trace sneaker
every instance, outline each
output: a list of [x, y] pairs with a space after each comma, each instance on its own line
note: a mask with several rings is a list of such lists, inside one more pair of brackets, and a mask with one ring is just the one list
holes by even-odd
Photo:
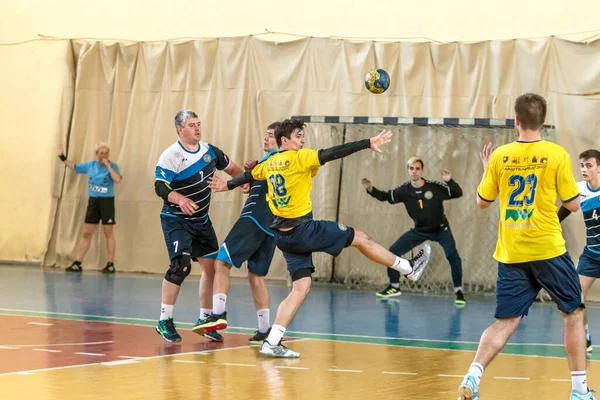
[[462, 290], [458, 290], [455, 294], [456, 298], [455, 299], [455, 304], [458, 308], [459, 307], [466, 305], [466, 301]]
[[589, 354], [591, 354], [593, 350], [593, 348], [591, 338], [590, 339], [586, 339], [586, 352]]
[[570, 396], [570, 400], [596, 400], [596, 399], [593, 394], [596, 391], [590, 390], [588, 388], [588, 392], [586, 394], [582, 394], [574, 390], [572, 390]]
[[478, 385], [474, 377], [469, 375], [466, 375], [458, 390], [459, 397], [458, 400], [479, 400], [479, 390]]
[[259, 352], [262, 354], [273, 357], [284, 358], [300, 358], [300, 353], [293, 351], [281, 344], [281, 340], [278, 345], [272, 346], [266, 339], [263, 343]]
[[407, 279], [408, 279], [414, 282], [418, 280], [422, 274], [429, 261], [431, 253], [431, 248], [428, 242], [426, 242], [421, 250], [416, 256], [409, 260], [410, 263], [413, 269], [410, 273], [405, 275]]
[[162, 336], [165, 341], [170, 342], [180, 342], [182, 339], [176, 330], [173, 318], [169, 318], [165, 320], [159, 320], [155, 330]]
[[112, 262], [108, 262], [106, 266], [101, 271], [102, 273], [106, 273], [111, 274], [116, 272], [114, 271], [116, 271], [113, 263]]
[[401, 292], [399, 288], [395, 288], [390, 283], [383, 291], [379, 292], [376, 293], [376, 296], [382, 298], [387, 298], [396, 297], [401, 295]]
[[261, 345], [267, 338], [271, 330], [271, 328], [269, 328], [266, 333], [262, 333], [257, 330], [256, 332], [255, 330], [255, 335], [248, 339], [248, 343], [251, 345]]
[[192, 330], [194, 332], [202, 335], [213, 331], [226, 329], [228, 325], [227, 322], [227, 312], [218, 315], [212, 314], [205, 318], [199, 318], [196, 323]]
[[212, 331], [210, 332], [204, 333], [203, 336], [213, 341], [218, 342], [223, 342], [224, 340], [223, 336], [216, 331]]
[[75, 260], [69, 267], [64, 270], [67, 272], [82, 272], [82, 266], [80, 262], [76, 261]]

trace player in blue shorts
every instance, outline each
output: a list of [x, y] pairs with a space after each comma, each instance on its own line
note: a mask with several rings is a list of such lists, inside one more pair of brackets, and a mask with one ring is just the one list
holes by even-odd
[[[214, 274], [214, 256], [218, 250], [217, 238], [208, 214], [211, 196], [208, 180], [216, 170], [222, 170], [232, 176], [237, 176], [244, 171], [234, 163], [218, 148], [201, 140], [201, 124], [196, 113], [189, 110], [182, 110], [175, 117], [175, 126], [179, 139], [161, 154], [155, 172], [155, 192], [165, 201], [160, 215], [162, 228], [169, 254], [170, 265], [162, 284], [161, 314], [156, 329], [159, 334], [168, 342], [180, 342], [182, 337], [177, 333], [173, 319], [173, 311], [182, 283], [191, 271], [191, 261], [198, 261], [203, 269], [199, 287], [200, 303], [200, 315], [196, 324], [203, 323], [205, 318], [211, 314], [212, 306], [212, 289]], [[222, 337], [216, 331], [207, 336], [212, 340], [221, 341]]]
[[115, 215], [114, 184], [120, 182], [122, 178], [118, 165], [109, 160], [110, 152], [109, 145], [101, 142], [95, 145], [96, 160], [76, 164], [65, 156], [63, 145], [59, 146], [58, 155], [63, 163], [78, 174], [88, 174], [88, 193], [89, 199], [85, 217], [83, 235], [75, 261], [65, 271], [70, 272], [82, 272], [82, 262], [89, 249], [92, 237], [100, 221], [102, 222], [107, 248], [107, 263], [102, 273], [115, 273], [114, 260], [116, 245], [113, 229], [116, 222]]
[[[274, 233], [271, 227], [273, 216], [267, 202], [268, 187], [266, 181], [256, 181], [251, 184], [250, 193], [241, 213], [240, 217], [231, 230], [219, 250], [215, 264], [215, 275], [213, 287], [213, 306], [212, 315], [202, 324], [195, 326], [192, 330], [203, 333], [227, 328], [226, 300], [229, 290], [231, 265], [240, 268], [244, 262], [248, 262], [248, 277], [252, 292], [258, 320], [258, 330], [249, 340], [249, 344], [261, 344], [266, 338], [270, 329], [270, 295], [264, 279], [268, 272], [275, 250]], [[271, 153], [279, 150], [275, 138], [275, 130], [280, 126], [280, 122], [274, 122], [268, 126], [263, 141], [263, 150], [268, 153], [261, 162], [267, 159]], [[258, 164], [254, 159], [245, 164], [245, 169], [250, 170]]]
[[428, 260], [421, 252], [411, 261], [396, 256], [374, 241], [364, 232], [333, 221], [313, 221], [310, 194], [312, 187], [312, 180], [321, 166], [328, 162], [347, 156], [364, 149], [369, 149], [378, 152], [381, 145], [391, 142], [391, 132], [383, 131], [378, 135], [371, 138], [349, 143], [318, 151], [304, 148], [304, 121], [292, 119], [283, 121], [275, 133], [276, 138], [280, 151], [273, 153], [250, 172], [245, 172], [242, 176], [226, 182], [216, 177], [211, 178], [211, 187], [216, 191], [226, 191], [254, 180], [267, 180], [269, 206], [275, 217], [271, 226], [274, 230], [276, 246], [283, 252], [292, 281], [292, 291], [280, 305], [274, 323], [266, 340], [262, 344], [260, 352], [269, 356], [295, 358], [300, 354], [280, 344], [284, 333], [309, 292], [314, 265], [312, 259], [312, 252], [325, 252], [334, 256], [339, 255], [344, 248], [351, 246], [355, 247], [371, 260], [398, 270], [410, 280], [417, 280], [421, 275]]
[[[485, 172], [477, 191], [477, 206], [482, 209], [488, 208], [499, 197], [500, 219], [498, 229], [498, 239], [494, 257], [498, 262], [498, 276], [496, 288], [496, 320], [482, 335], [476, 355], [458, 390], [461, 399], [478, 400], [480, 380], [485, 369], [502, 349], [525, 316], [542, 287], [547, 291], [558, 306], [564, 321], [564, 346], [572, 379], [571, 400], [590, 400], [595, 398], [587, 387], [585, 343], [581, 286], [575, 268], [566, 248], [557, 214], [556, 203], [558, 196], [566, 208], [576, 212], [580, 207], [579, 192], [573, 176], [570, 156], [564, 149], [556, 144], [541, 139], [541, 130], [545, 120], [547, 107], [545, 99], [537, 94], [524, 94], [517, 98], [515, 104], [515, 128], [518, 135], [518, 141], [494, 149], [491, 145], [486, 146], [480, 155]], [[534, 392], [522, 397], [536, 397]]]
[[[593, 149], [582, 152], [579, 156], [580, 165], [583, 181], [577, 183], [579, 190], [582, 211], [586, 228], [586, 245], [578, 260], [577, 271], [582, 288], [584, 299], [596, 278], [600, 278], [600, 151]], [[591, 336], [588, 324], [588, 313], [584, 310], [584, 321], [585, 327], [587, 352], [591, 353], [593, 349], [592, 344]], [[558, 211], [560, 222], [572, 212], [563, 206]]]

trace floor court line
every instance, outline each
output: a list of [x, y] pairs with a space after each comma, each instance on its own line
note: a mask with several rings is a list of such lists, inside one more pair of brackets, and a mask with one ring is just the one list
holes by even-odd
[[0, 345], [0, 348], [5, 348], [18, 349], [22, 348], [41, 347], [74, 346], [86, 346], [95, 345], [110, 344], [114, 341], [102, 341], [100, 342], [92, 342], [70, 343], [44, 344], [37, 344], [33, 345], [29, 344], [23, 345]]
[[407, 372], [395, 372], [383, 371], [382, 374], [397, 375], [412, 375], [410, 376], [418, 375], [417, 373]]
[[76, 352], [73, 354], [81, 355], [94, 356], [99, 357], [103, 357], [107, 355], [103, 354], [97, 353], [79, 352]]
[[63, 351], [59, 350], [45, 349], [38, 349], [34, 348], [33, 351], [44, 352], [55, 353], [59, 353]]

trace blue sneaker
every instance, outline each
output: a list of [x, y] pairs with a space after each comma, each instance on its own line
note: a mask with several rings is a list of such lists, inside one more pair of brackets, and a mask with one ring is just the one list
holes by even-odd
[[479, 389], [475, 377], [468, 375], [466, 375], [458, 390], [459, 396], [458, 400], [479, 400]]
[[216, 331], [212, 331], [204, 334], [202, 335], [205, 337], [213, 341], [218, 342], [223, 342], [224, 339], [223, 336]]
[[594, 391], [588, 389], [588, 391], [586, 394], [582, 394], [574, 390], [572, 390], [570, 396], [570, 400], [596, 400], [596, 399], [593, 395]]
[[164, 320], [159, 320], [155, 330], [162, 336], [165, 341], [170, 342], [180, 342], [182, 339], [176, 330], [173, 318], [171, 318]]

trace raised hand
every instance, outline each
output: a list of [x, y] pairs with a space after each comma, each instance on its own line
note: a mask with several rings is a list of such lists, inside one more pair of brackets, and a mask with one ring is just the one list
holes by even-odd
[[61, 143], [58, 148], [58, 152], [57, 152], [59, 156], [65, 154], [64, 151], [64, 147]]
[[228, 191], [227, 184], [227, 182], [217, 176], [214, 175], [208, 179], [208, 183], [210, 188], [215, 192], [223, 192]]
[[446, 170], [445, 168], [441, 170], [441, 174], [442, 178], [445, 182], [449, 182], [447, 181], [451, 180], [451, 173], [447, 168]]
[[480, 153], [480, 158], [482, 162], [485, 171], [486, 168], [487, 170], [487, 166], [490, 158], [493, 152], [498, 146], [491, 143], [489, 143], [485, 145], [483, 149]]
[[369, 191], [372, 189], [372, 182], [367, 178], [362, 178], [361, 181], [361, 183], [366, 190]]
[[370, 149], [381, 154], [380, 147], [381, 146], [390, 142], [392, 136], [392, 132], [390, 131], [382, 130], [378, 135], [371, 138], [370, 139]]

